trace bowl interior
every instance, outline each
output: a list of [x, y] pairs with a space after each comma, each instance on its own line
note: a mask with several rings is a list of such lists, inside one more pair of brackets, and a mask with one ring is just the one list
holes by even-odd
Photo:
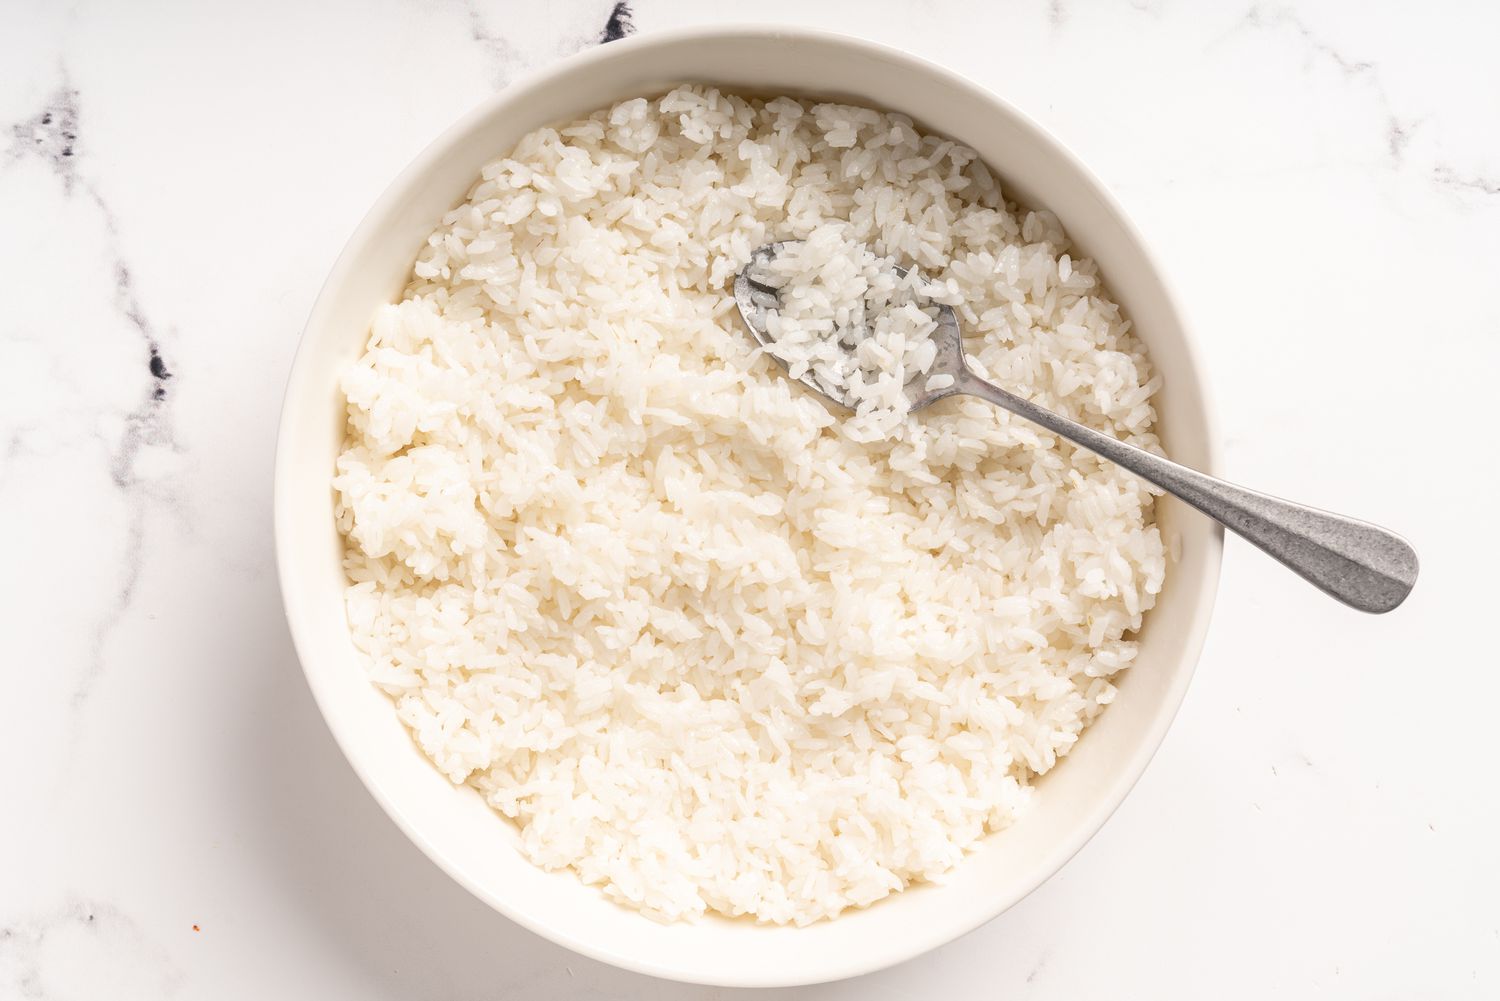
[[1163, 532], [1178, 556], [1142, 637], [1138, 663], [1120, 679], [1120, 696], [1066, 760], [1043, 780], [1031, 811], [1012, 829], [990, 837], [943, 885], [921, 886], [837, 919], [797, 930], [715, 918], [693, 925], [661, 925], [609, 902], [569, 873], [543, 873], [514, 851], [515, 831], [469, 790], [455, 790], [414, 747], [385, 697], [369, 684], [347, 631], [342, 600], [341, 544], [334, 525], [330, 478], [344, 429], [338, 373], [361, 352], [376, 304], [398, 298], [416, 253], [445, 210], [461, 201], [481, 166], [531, 130], [687, 80], [709, 82], [745, 93], [815, 93], [907, 113], [928, 127], [974, 147], [1021, 202], [1054, 211], [1083, 252], [1095, 258], [1165, 378], [1159, 404], [1162, 437], [1171, 455], [1202, 470], [1212, 467], [1212, 442], [1199, 374], [1178, 313], [1136, 233], [1098, 182], [1046, 134], [993, 97], [952, 75], [892, 50], [839, 36], [755, 28], [664, 33], [601, 47], [496, 96], [440, 138], [394, 183], [359, 228], [337, 263], [312, 313], [289, 383], [278, 446], [275, 506], [278, 561], [288, 619], [309, 683], [333, 734], [365, 784], [413, 841], [460, 882], [506, 915], [564, 945], [620, 966], [675, 979], [740, 986], [810, 983], [854, 975], [909, 958], [970, 930], [1018, 900], [1061, 866], [1103, 823], [1142, 772], [1180, 702], [1197, 656], [1216, 587], [1221, 537], [1217, 527], [1169, 499], [1158, 505]]

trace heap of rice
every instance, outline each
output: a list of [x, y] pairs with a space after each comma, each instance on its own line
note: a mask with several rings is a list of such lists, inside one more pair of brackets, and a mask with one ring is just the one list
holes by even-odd
[[784, 362], [792, 379], [808, 379], [830, 397], [846, 404], [855, 414], [846, 422], [845, 433], [866, 441], [888, 436], [903, 424], [911, 405], [909, 385], [918, 390], [947, 388], [954, 381], [951, 375], [926, 376], [935, 361], [936, 345], [930, 338], [938, 326], [939, 304], [960, 302], [956, 283], [926, 282], [914, 268], [903, 273], [891, 259], [879, 256], [846, 234], [843, 223], [818, 225], [805, 240], [788, 242], [762, 266], [752, 266], [752, 279], [777, 292], [777, 306], [764, 314], [769, 353]]
[[345, 375], [349, 435], [334, 478], [346, 554], [350, 629], [416, 742], [452, 782], [469, 784], [518, 826], [523, 849], [538, 866], [572, 869], [616, 900], [666, 920], [717, 912], [775, 922], [813, 922], [949, 871], [984, 833], [1007, 826], [1026, 805], [1031, 778], [1053, 767], [1113, 696], [1109, 678], [1136, 656], [1132, 636], [1161, 586], [1166, 563], [1144, 484], [977, 399], [950, 398], [870, 442], [855, 440], [813, 395], [787, 378], [740, 328], [725, 284], [759, 245], [841, 223], [847, 236], [952, 286], [976, 371], [1071, 418], [1151, 448], [1155, 377], [1089, 260], [1073, 260], [1054, 216], [1013, 206], [971, 150], [916, 130], [909, 119], [857, 107], [743, 99], [703, 87], [685, 87], [533, 133], [492, 164], [420, 252], [404, 302], [379, 310], [365, 355]]

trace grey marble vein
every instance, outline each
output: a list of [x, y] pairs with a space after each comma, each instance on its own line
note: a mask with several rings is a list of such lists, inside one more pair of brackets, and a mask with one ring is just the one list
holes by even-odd
[[1305, 50], [1308, 62], [1321, 61], [1335, 68], [1347, 81], [1364, 85], [1373, 96], [1385, 121], [1384, 147], [1392, 165], [1398, 167], [1403, 165], [1405, 152], [1413, 131], [1421, 125], [1420, 120], [1407, 121], [1398, 116], [1377, 64], [1370, 60], [1354, 58], [1313, 30], [1293, 7], [1282, 7], [1256, 2], [1239, 22], [1241, 27], [1257, 30], [1286, 32], [1298, 40]]
[[1412, 132], [1421, 123], [1414, 123], [1408, 127], [1393, 121], [1389, 125], [1387, 131], [1387, 150], [1390, 156], [1394, 161], [1399, 162], [1412, 138]]
[[25, 452], [25, 437], [31, 430], [30, 426], [20, 425], [13, 425], [10, 430], [3, 456], [3, 460], [0, 460], [0, 484], [4, 483], [8, 477], [11, 469], [19, 456]]
[[27, 157], [36, 157], [46, 162], [62, 182], [67, 193], [72, 194], [78, 182], [77, 162], [78, 106], [78, 92], [64, 82], [49, 98], [43, 107], [29, 118], [10, 127], [11, 142], [7, 157], [12, 162]]
[[115, 255], [115, 306], [140, 335], [146, 350], [146, 374], [136, 406], [125, 415], [123, 432], [112, 448], [110, 478], [126, 500], [128, 515], [121, 579], [117, 582], [114, 601], [105, 616], [94, 625], [90, 661], [73, 694], [74, 705], [82, 705], [104, 668], [105, 646], [111, 634], [131, 606], [144, 566], [146, 523], [153, 504], [163, 505], [182, 515], [171, 484], [164, 485], [138, 476], [137, 467], [140, 452], [149, 447], [164, 447], [176, 452], [182, 451], [174, 432], [172, 412], [168, 400], [168, 381], [174, 378], [164, 359], [156, 331], [140, 305], [129, 266], [118, 255], [118, 238], [113, 215], [99, 198]]
[[[489, 65], [492, 84], [497, 88], [505, 86], [521, 71], [535, 64], [547, 55], [519, 48], [506, 34], [503, 20], [496, 24], [492, 16], [504, 11], [491, 0], [461, 0], [461, 7], [470, 39], [481, 48]], [[602, 44], [621, 39], [635, 32], [634, 12], [629, 2], [617, 2], [611, 8], [603, 26], [596, 32], [581, 32], [562, 38], [556, 55], [563, 56], [595, 44]]]
[[470, 38], [483, 49], [491, 66], [492, 83], [498, 88], [508, 83], [516, 67], [521, 61], [521, 54], [501, 33], [489, 28], [478, 0], [464, 0], [463, 8], [467, 21]]
[[[1287, 32], [1304, 46], [1309, 60], [1320, 60], [1332, 66], [1348, 81], [1362, 84], [1374, 98], [1385, 123], [1384, 148], [1391, 165], [1396, 168], [1408, 167], [1407, 152], [1414, 135], [1427, 124], [1423, 118], [1405, 119], [1398, 115], [1377, 63], [1372, 60], [1355, 58], [1313, 30], [1294, 8], [1256, 3], [1242, 19], [1241, 28]], [[1500, 194], [1500, 177], [1489, 176], [1482, 172], [1464, 171], [1447, 162], [1433, 162], [1427, 176], [1437, 189], [1469, 195], [1492, 196]]]
[[70, 897], [52, 909], [28, 914], [0, 926], [0, 996], [46, 1001], [59, 995], [51, 990], [59, 951], [48, 947], [59, 939], [68, 938], [66, 963], [84, 965], [91, 978], [119, 989], [121, 977], [139, 981], [128, 986], [150, 992], [141, 996], [169, 997], [177, 992], [182, 977], [165, 952], [142, 931], [137, 922], [116, 907], [102, 901]]
[[1257, 3], [1245, 14], [1244, 23], [1252, 27], [1265, 28], [1286, 27], [1300, 37], [1305, 45], [1318, 55], [1332, 62], [1347, 78], [1376, 73], [1376, 66], [1372, 61], [1351, 59], [1331, 44], [1316, 35], [1292, 8], [1278, 7]]
[[635, 32], [633, 20], [633, 12], [628, 2], [621, 1], [614, 5], [612, 10], [598, 41], [602, 44], [622, 39]]
[[1434, 167], [1433, 178], [1436, 183], [1445, 188], [1460, 192], [1490, 196], [1500, 195], [1500, 175], [1493, 176], [1461, 173], [1450, 165], [1439, 164]]
[[[109, 457], [109, 476], [124, 498], [128, 514], [122, 570], [110, 609], [93, 627], [90, 658], [72, 694], [75, 706], [83, 704], [104, 667], [104, 650], [110, 635], [130, 606], [143, 569], [146, 521], [153, 503], [178, 508], [173, 490], [137, 475], [137, 460], [145, 447], [162, 447], [181, 452], [173, 427], [169, 387], [176, 375], [167, 361], [160, 332], [142, 305], [129, 264], [124, 256], [117, 218], [100, 189], [82, 170], [84, 146], [80, 139], [81, 94], [67, 82], [66, 77], [37, 113], [11, 127], [10, 163], [33, 156], [47, 164], [69, 197], [80, 197], [93, 206], [104, 228], [114, 287], [113, 301], [117, 312], [139, 336], [142, 358], [138, 403], [123, 416], [123, 432], [117, 441], [104, 441]], [[14, 447], [7, 454], [7, 467], [14, 456]]]

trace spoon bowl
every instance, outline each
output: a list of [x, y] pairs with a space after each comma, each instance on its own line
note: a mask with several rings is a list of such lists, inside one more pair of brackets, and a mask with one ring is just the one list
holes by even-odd
[[[950, 304], [936, 304], [938, 308], [937, 324], [930, 337], [936, 346], [936, 353], [930, 369], [908, 379], [904, 387], [909, 404], [909, 413], [916, 413], [942, 399], [964, 392], [958, 387], [969, 373], [964, 359], [961, 328], [956, 313]], [[736, 275], [733, 285], [733, 294], [740, 314], [747, 328], [758, 343], [768, 348], [775, 342], [768, 330], [767, 317], [779, 307], [778, 290], [756, 278], [774, 257], [799, 241], [777, 241], [757, 248], [746, 265]], [[816, 393], [839, 411], [851, 412], [856, 408], [847, 397], [833, 393], [813, 379], [810, 371], [795, 380]], [[939, 375], [953, 376], [953, 382], [940, 390], [925, 389], [928, 378]], [[911, 269], [892, 264], [891, 269], [901, 278], [907, 277]], [[790, 375], [788, 363], [772, 352], [767, 353]]]

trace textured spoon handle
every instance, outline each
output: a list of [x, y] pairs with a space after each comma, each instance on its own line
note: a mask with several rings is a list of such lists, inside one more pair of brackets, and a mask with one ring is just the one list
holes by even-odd
[[1362, 612], [1381, 613], [1395, 609], [1413, 589], [1418, 573], [1418, 558], [1412, 547], [1398, 535], [1377, 526], [1242, 488], [1176, 463], [1062, 417], [965, 372], [954, 389], [983, 398], [1121, 466], [1179, 498], [1234, 531], [1330, 595]]

